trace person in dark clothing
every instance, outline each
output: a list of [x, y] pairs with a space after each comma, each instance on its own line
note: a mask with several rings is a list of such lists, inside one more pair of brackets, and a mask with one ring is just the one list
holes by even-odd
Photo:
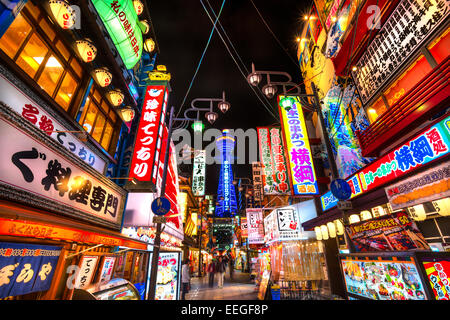
[[219, 288], [223, 288], [224, 279], [224, 275], [226, 268], [225, 264], [223, 260], [222, 256], [219, 256], [218, 261], [216, 267], [216, 272], [218, 275], [218, 286]]
[[215, 259], [212, 259], [212, 260], [209, 265], [207, 270], [209, 274], [209, 287], [213, 287], [214, 283], [215, 265], [216, 264]]

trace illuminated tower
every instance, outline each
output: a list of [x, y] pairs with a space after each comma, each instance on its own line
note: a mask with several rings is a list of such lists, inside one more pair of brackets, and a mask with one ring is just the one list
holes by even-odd
[[235, 216], [238, 210], [237, 205], [235, 188], [231, 181], [233, 181], [232, 162], [233, 152], [235, 144], [235, 138], [229, 135], [229, 130], [225, 129], [222, 136], [216, 140], [216, 145], [220, 153], [221, 166], [217, 196], [218, 205], [216, 206], [215, 215], [217, 217], [231, 217]]

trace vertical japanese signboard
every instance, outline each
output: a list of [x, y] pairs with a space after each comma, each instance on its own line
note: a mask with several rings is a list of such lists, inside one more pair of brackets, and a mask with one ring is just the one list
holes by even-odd
[[280, 128], [275, 127], [273, 128], [257, 128], [258, 131], [259, 147], [261, 163], [263, 168], [264, 194], [270, 195], [283, 194], [288, 194], [290, 191], [286, 160], [284, 154], [284, 150], [281, 138], [281, 132]]
[[14, 296], [41, 291], [45, 291], [49, 289], [54, 275], [61, 249], [60, 247], [28, 244], [12, 243], [0, 243], [0, 298], [4, 298], [10, 296]]
[[357, 87], [361, 98], [364, 103], [368, 102], [380, 88], [404, 63], [439, 26], [447, 20], [450, 11], [449, 2], [445, 0], [404, 0], [399, 3], [394, 11], [383, 25], [382, 29], [377, 33], [382, 36], [374, 39], [356, 64], [356, 70], [351, 73]]
[[81, 289], [87, 287], [91, 282], [94, 275], [94, 274], [99, 256], [97, 256], [83, 255], [79, 267], [75, 280], [75, 288]]
[[156, 182], [156, 174], [153, 174], [155, 169], [155, 165], [159, 159], [159, 154], [156, 153], [158, 138], [162, 133], [162, 128], [161, 121], [164, 114], [163, 110], [166, 92], [166, 86], [162, 85], [149, 85], [146, 89], [141, 115], [136, 137], [133, 156], [131, 161], [129, 177], [137, 179], [139, 181], [150, 181], [155, 184]]
[[263, 183], [262, 168], [261, 163], [259, 162], [253, 162], [252, 165], [253, 184], [254, 188], [254, 192], [253, 196], [255, 201], [259, 202], [263, 201], [264, 197]]
[[[319, 193], [309, 140], [302, 108], [297, 97], [289, 111], [283, 108], [279, 107], [280, 116], [286, 144], [288, 155], [291, 178], [294, 195], [316, 195]], [[283, 96], [279, 95], [278, 102], [285, 97]]]
[[446, 257], [434, 257], [432, 255], [421, 258], [424, 269], [425, 269], [426, 275], [432, 288], [433, 293], [435, 300], [450, 300], [450, 258]]
[[201, 197], [205, 195], [205, 183], [206, 161], [206, 150], [196, 150], [194, 156], [193, 171], [192, 190], [195, 196]]
[[256, 208], [250, 208], [246, 210], [247, 221], [248, 237], [248, 244], [264, 244], [264, 229], [262, 209]]

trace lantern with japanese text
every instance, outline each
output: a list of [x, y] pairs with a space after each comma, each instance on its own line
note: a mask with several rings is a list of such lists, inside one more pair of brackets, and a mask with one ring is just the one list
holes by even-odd
[[435, 209], [439, 215], [444, 216], [450, 216], [450, 197], [448, 197], [440, 200], [432, 201], [432, 203]]
[[336, 236], [336, 227], [334, 223], [332, 222], [328, 222], [327, 225], [327, 227], [330, 238], [335, 238]]
[[372, 215], [370, 211], [366, 210], [360, 213], [361, 216], [361, 220], [364, 221], [372, 219]]
[[412, 218], [417, 221], [423, 221], [426, 219], [426, 215], [424, 207], [422, 204], [421, 204], [411, 207], [408, 208], [409, 213]]
[[355, 214], [351, 215], [349, 217], [349, 223], [352, 224], [357, 223], [361, 221], [359, 215]]
[[133, 120], [135, 116], [135, 111], [129, 106], [119, 109], [120, 115], [121, 117], [124, 122], [129, 122]]
[[96, 68], [92, 73], [92, 75], [98, 85], [102, 87], [106, 87], [110, 85], [111, 83], [112, 78], [112, 74], [109, 72], [107, 68]]
[[76, 16], [75, 11], [71, 7], [67, 1], [59, 0], [50, 0], [49, 3], [50, 10], [53, 15], [54, 19], [62, 29], [70, 29], [75, 23]]
[[141, 15], [144, 9], [144, 5], [143, 5], [142, 1], [138, 0], [133, 0], [133, 5], [137, 15]]
[[319, 226], [316, 226], [314, 229], [316, 235], [316, 239], [319, 241], [322, 240], [322, 236], [321, 229]]
[[342, 222], [338, 219], [337, 218], [334, 222], [336, 226], [336, 229], [337, 235], [343, 235], [344, 233], [344, 227]]
[[153, 39], [149, 38], [144, 41], [144, 48], [147, 52], [151, 53], [155, 48], [155, 43]]
[[321, 225], [320, 227], [323, 240], [328, 240], [329, 238], [328, 229], [326, 225]]
[[124, 100], [124, 95], [121, 91], [120, 89], [114, 89], [110, 91], [109, 91], [107, 95], [108, 99], [112, 105], [116, 107], [122, 104]]
[[79, 55], [82, 60], [87, 63], [92, 62], [95, 58], [97, 53], [97, 49], [89, 39], [85, 39], [81, 40], [77, 40], [76, 43], [76, 48]]

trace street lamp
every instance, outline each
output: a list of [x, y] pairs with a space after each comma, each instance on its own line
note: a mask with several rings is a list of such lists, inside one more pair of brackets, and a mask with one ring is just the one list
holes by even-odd
[[[230, 107], [230, 104], [225, 101], [225, 92], [222, 93], [222, 98], [197, 98], [191, 101], [191, 107], [184, 112], [184, 118], [174, 118], [174, 107], [172, 106], [170, 111], [168, 127], [168, 132], [167, 141], [169, 142], [171, 138], [173, 129], [173, 124], [175, 121], [186, 122], [194, 122], [199, 121], [200, 113], [203, 112], [207, 112], [206, 115], [207, 120], [212, 124], [218, 118], [218, 114], [213, 111], [213, 102], [226, 102]], [[149, 294], [149, 299], [154, 301], [155, 297], [156, 283], [160, 247], [161, 237], [161, 223], [156, 223], [156, 231], [154, 243], [154, 248], [152, 258], [152, 263], [150, 279]], [[160, 197], [164, 197], [165, 191], [168, 167], [170, 143], [166, 143], [165, 157], [163, 171], [161, 187]], [[201, 102], [199, 101], [206, 102], [205, 101], [210, 103], [209, 108], [201, 108], [194, 106], [195, 102]], [[188, 112], [196, 112], [196, 118], [187, 117]], [[217, 115], [213, 117], [207, 115], [212, 113]]]

